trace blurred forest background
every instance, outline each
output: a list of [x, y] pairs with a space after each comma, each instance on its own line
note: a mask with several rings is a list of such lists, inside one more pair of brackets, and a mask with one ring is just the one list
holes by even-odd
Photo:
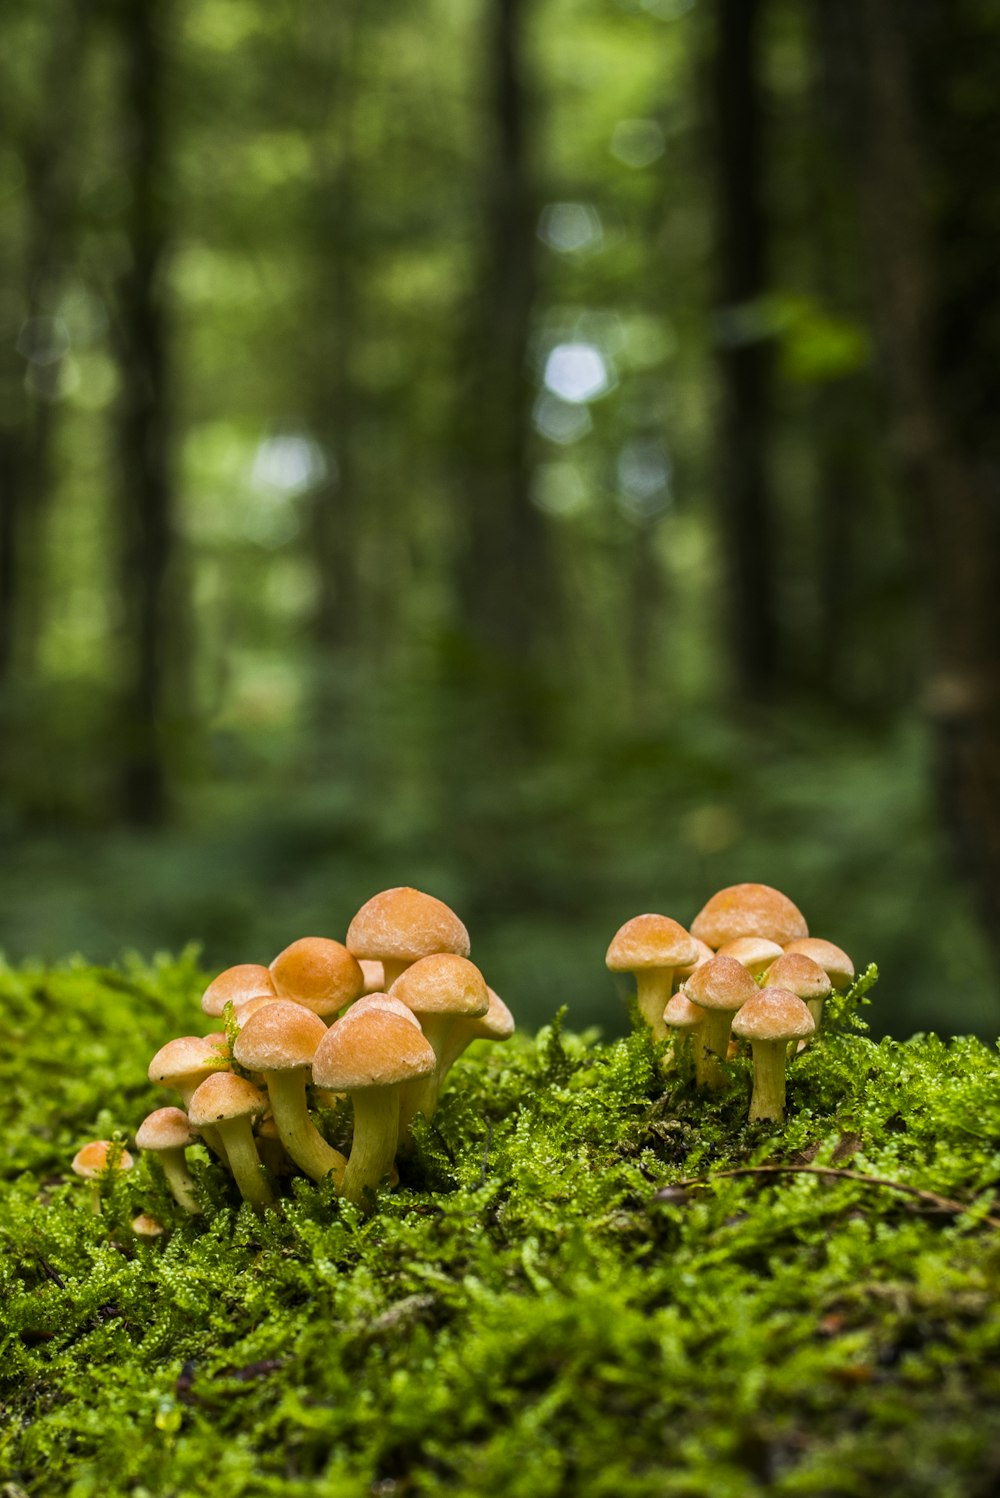
[[474, 955], [525, 1023], [569, 1003], [572, 1023], [622, 1024], [602, 954], [619, 922], [647, 908], [688, 920], [719, 884], [757, 878], [786, 888], [815, 930], [882, 968], [874, 1028], [996, 1031], [1000, 922], [1000, 9], [989, 0], [175, 0], [4, 0], [0, 39], [0, 945], [12, 959], [203, 943], [208, 966], [267, 959], [298, 934], [340, 935], [360, 901], [385, 884], [417, 883], [453, 903], [473, 931]]

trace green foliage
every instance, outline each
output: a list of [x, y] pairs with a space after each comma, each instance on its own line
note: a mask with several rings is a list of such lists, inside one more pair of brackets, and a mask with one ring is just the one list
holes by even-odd
[[[1000, 1447], [1000, 1327], [995, 1318], [1000, 1236], [985, 1222], [1000, 1165], [1000, 1070], [995, 1053], [974, 1039], [869, 1040], [850, 1017], [873, 972], [838, 1007], [833, 1030], [792, 1064], [786, 1127], [747, 1126], [748, 1067], [737, 1060], [731, 1094], [707, 1100], [695, 1093], [685, 1060], [667, 1073], [642, 1034], [607, 1043], [563, 1031], [561, 1016], [537, 1038], [473, 1050], [452, 1073], [440, 1111], [370, 1220], [302, 1179], [263, 1220], [241, 1206], [207, 1155], [193, 1163], [205, 1219], [182, 1220], [147, 1161], [111, 1184], [99, 1218], [66, 1167], [87, 1137], [130, 1129], [163, 1097], [145, 1083], [146, 1059], [168, 1034], [192, 1028], [200, 977], [192, 952], [175, 962], [129, 960], [122, 969], [0, 970], [3, 1195], [0, 1199], [0, 1478], [6, 1494], [135, 1495], [363, 1494], [646, 1495], [962, 1494], [990, 1490]], [[848, 1167], [969, 1203], [959, 1215], [870, 1183], [805, 1174], [719, 1179], [656, 1197], [670, 1183], [763, 1161]], [[171, 1228], [149, 1247], [131, 1238], [128, 1221], [143, 1206]]]

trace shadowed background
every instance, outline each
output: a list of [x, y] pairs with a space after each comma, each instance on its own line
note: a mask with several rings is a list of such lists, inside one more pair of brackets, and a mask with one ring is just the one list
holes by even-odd
[[0, 30], [0, 945], [11, 959], [203, 943], [207, 966], [265, 960], [298, 934], [341, 935], [360, 901], [385, 884], [417, 883], [455, 904], [488, 977], [527, 1024], [569, 1003], [572, 1023], [622, 1024], [602, 955], [617, 925], [648, 908], [688, 921], [716, 886], [748, 877], [782, 885], [815, 930], [882, 968], [874, 1028], [996, 1031], [1000, 871], [1000, 482], [995, 371], [1000, 361], [1000, 12], [986, 0], [476, 0], [340, 0], [336, 6], [241, 0], [7, 0]]

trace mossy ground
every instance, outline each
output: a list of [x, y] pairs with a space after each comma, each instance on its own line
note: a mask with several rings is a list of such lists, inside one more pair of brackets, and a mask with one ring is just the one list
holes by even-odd
[[[168, 1036], [196, 1027], [197, 965], [191, 958], [117, 970], [0, 971], [2, 1194], [0, 1198], [0, 1490], [5, 1496], [308, 1494], [331, 1498], [435, 1494], [651, 1498], [655, 1495], [989, 1495], [1000, 1482], [1000, 1231], [986, 1223], [1000, 1173], [1000, 1067], [996, 1053], [976, 1040], [869, 1041], [842, 1011], [840, 1027], [795, 1062], [785, 1127], [746, 1127], [747, 1068], [735, 1062], [733, 1092], [715, 1101], [696, 1095], [684, 1068], [665, 1084], [643, 1036], [607, 1045], [551, 1030], [471, 1055], [453, 1072], [438, 1119], [369, 1220], [303, 1180], [263, 1221], [239, 1206], [213, 1166], [195, 1167], [208, 1210], [203, 1222], [178, 1221], [146, 1161], [114, 1189], [96, 1218], [66, 1164], [85, 1138], [130, 1129], [163, 1098], [145, 1083], [147, 1057]], [[727, 1178], [657, 1201], [669, 1182], [762, 1161], [831, 1163], [925, 1188], [972, 1205], [957, 1215], [881, 1187], [811, 1175]], [[141, 1206], [169, 1221], [174, 1231], [151, 1247], [137, 1246], [127, 1224]]]

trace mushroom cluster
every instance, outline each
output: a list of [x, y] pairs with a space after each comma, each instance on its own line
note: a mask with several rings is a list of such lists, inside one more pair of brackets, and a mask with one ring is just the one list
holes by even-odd
[[[440, 900], [407, 886], [375, 894], [353, 917], [344, 943], [324, 937], [303, 937], [286, 948], [267, 966], [246, 963], [227, 969], [210, 983], [200, 1000], [203, 1013], [226, 1027], [206, 1036], [184, 1036], [168, 1041], [149, 1062], [149, 1080], [178, 1094], [181, 1105], [155, 1109], [137, 1129], [134, 1143], [159, 1157], [173, 1199], [186, 1214], [202, 1211], [184, 1152], [199, 1139], [232, 1176], [243, 1198], [259, 1209], [274, 1204], [278, 1178], [300, 1172], [316, 1181], [331, 1179], [344, 1199], [363, 1204], [388, 1175], [417, 1115], [432, 1118], [446, 1074], [474, 1039], [506, 1040], [514, 1032], [513, 1016], [470, 959], [469, 933], [454, 912]], [[347, 1155], [332, 1146], [317, 1124], [317, 1109], [334, 1107], [348, 1099], [354, 1121]], [[105, 1168], [107, 1147], [81, 1163]]]
[[749, 1120], [784, 1120], [786, 1064], [820, 1028], [825, 998], [853, 983], [856, 969], [846, 953], [830, 941], [810, 936], [803, 914], [787, 896], [770, 886], [743, 882], [714, 893], [687, 929], [666, 915], [641, 914], [626, 922], [614, 936], [605, 958], [609, 970], [636, 976], [638, 1013], [657, 1042], [674, 1037], [674, 1051], [665, 1058], [668, 1065], [686, 1043], [692, 1045], [697, 1085], [714, 1091], [730, 1085], [725, 1063], [741, 1040], [749, 1044], [753, 1058], [753, 1087]]

